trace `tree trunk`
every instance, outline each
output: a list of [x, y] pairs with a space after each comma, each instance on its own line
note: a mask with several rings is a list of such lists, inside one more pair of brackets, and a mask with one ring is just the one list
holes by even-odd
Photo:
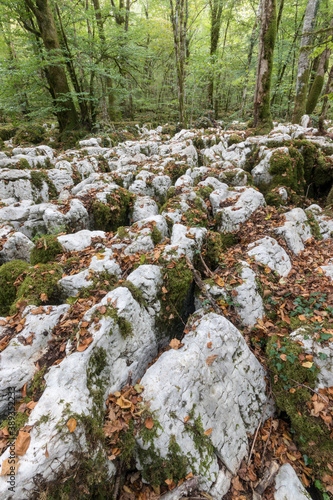
[[[115, 105], [115, 101], [112, 81], [111, 77], [107, 76], [105, 78], [105, 85], [106, 93], [105, 104], [104, 106], [107, 111], [107, 116], [108, 114], [110, 120], [113, 121], [116, 119]], [[102, 52], [106, 52], [106, 39], [104, 31], [104, 25], [101, 13], [100, 5], [99, 0], [93, 0], [93, 4], [95, 12], [96, 21], [97, 25], [102, 48]]]
[[280, 24], [282, 17], [283, 10], [284, 6], [284, 1], [286, 0], [281, 0], [280, 2], [278, 15], [277, 18], [277, 32], [278, 32]]
[[276, 14], [276, 0], [263, 0], [261, 18], [261, 25], [259, 47], [254, 104], [254, 126], [261, 133], [268, 133], [273, 127], [273, 123], [270, 108], [270, 93], [273, 63], [273, 59], [276, 36], [277, 15]]
[[[313, 113], [318, 101], [322, 91], [324, 84], [324, 75], [328, 68], [329, 58], [330, 58], [331, 50], [329, 47], [326, 47], [320, 56], [316, 74], [310, 89], [306, 105], [306, 113], [309, 114]], [[329, 27], [333, 28], [333, 18]]]
[[244, 115], [244, 110], [246, 103], [248, 84], [249, 80], [249, 76], [252, 59], [254, 47], [256, 39], [257, 29], [261, 15], [262, 1], [263, 0], [259, 0], [258, 8], [256, 16], [251, 35], [250, 40], [250, 45], [249, 49], [247, 62], [246, 73], [244, 84], [240, 113], [243, 118]]
[[212, 75], [211, 73], [208, 89], [208, 98], [209, 106], [213, 109], [214, 103], [214, 72], [215, 60], [219, 39], [220, 35], [220, 31], [222, 19], [223, 4], [224, 0], [210, 0], [209, 4], [210, 6], [211, 22], [210, 45], [210, 55], [212, 67]]
[[[51, 95], [55, 97], [56, 113], [59, 124], [60, 131], [77, 128], [78, 124], [78, 116], [72, 99], [64, 65], [59, 62], [54, 62], [47, 65], [48, 82], [52, 90]], [[60, 45], [53, 14], [48, 0], [36, 0], [35, 3], [31, 0], [25, 0], [26, 5], [34, 15], [36, 19], [44, 46], [51, 59], [59, 58], [61, 54]]]
[[275, 101], [277, 94], [277, 93], [282, 82], [285, 71], [287, 67], [290, 63], [290, 59], [292, 54], [295, 49], [295, 45], [298, 37], [299, 30], [301, 26], [303, 19], [302, 20], [299, 26], [299, 29], [297, 29], [295, 33], [294, 38], [284, 64], [281, 70], [278, 75], [277, 81], [275, 86], [275, 90], [271, 100], [271, 107]]
[[296, 86], [296, 91], [293, 115], [292, 120], [293, 123], [300, 123], [302, 117], [305, 113], [306, 109], [306, 100], [308, 87], [311, 46], [312, 33], [319, 3], [319, 0], [308, 0], [305, 15], [298, 64], [298, 68]]
[[177, 85], [179, 113], [179, 121], [185, 128], [186, 124], [185, 97], [185, 85], [186, 73], [185, 69], [186, 55], [186, 41], [187, 19], [187, 4], [188, 0], [175, 0], [175, 7], [172, 0], [170, 0], [172, 29], [173, 27], [174, 44], [176, 60]]
[[[76, 73], [74, 63], [74, 59], [70, 50], [69, 45], [66, 34], [64, 29], [60, 11], [59, 7], [57, 3], [55, 3], [55, 8], [60, 28], [60, 40], [64, 55], [66, 58], [66, 64], [71, 81], [75, 91], [78, 96], [83, 93], [83, 89], [81, 86]], [[91, 129], [92, 124], [87, 103], [85, 100], [78, 98], [81, 115], [81, 121], [87, 128]]]
[[325, 94], [323, 100], [323, 104], [320, 118], [323, 120], [326, 118], [327, 112], [330, 106], [330, 102], [328, 96], [328, 95], [333, 93], [333, 66], [332, 64], [328, 78], [328, 79], [325, 90]]

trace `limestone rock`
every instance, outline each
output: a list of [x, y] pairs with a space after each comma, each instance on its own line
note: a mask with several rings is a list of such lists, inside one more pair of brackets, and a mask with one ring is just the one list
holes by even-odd
[[311, 496], [307, 492], [302, 484], [298, 478], [295, 471], [289, 463], [284, 463], [281, 467], [276, 477], [275, 481], [275, 485], [274, 500], [311, 500]]
[[[195, 316], [190, 326], [190, 333], [183, 338], [184, 347], [166, 352], [148, 369], [141, 382], [144, 387], [144, 400], [150, 403], [150, 408], [161, 425], [157, 436], [153, 440], [156, 452], [165, 458], [173, 435], [187, 461], [189, 470], [199, 475], [201, 484], [208, 489], [218, 478], [219, 470], [217, 456], [230, 472], [235, 473], [248, 450], [247, 432], [254, 432], [261, 417], [266, 400], [265, 389], [264, 370], [249, 350], [244, 339], [240, 333], [231, 323], [221, 316], [210, 313], [203, 316]], [[191, 430], [198, 423], [201, 418], [202, 430], [213, 429], [208, 440], [203, 440], [201, 445], [197, 448]], [[148, 449], [139, 438], [137, 443], [144, 449]], [[186, 425], [184, 418], [192, 416]], [[149, 464], [149, 448], [146, 455]], [[211, 349], [206, 345], [212, 343]]]
[[256, 259], [255, 260], [277, 272], [280, 276], [287, 277], [292, 267], [289, 257], [285, 251], [277, 242], [277, 241], [270, 237], [266, 237], [248, 245], [248, 254]]

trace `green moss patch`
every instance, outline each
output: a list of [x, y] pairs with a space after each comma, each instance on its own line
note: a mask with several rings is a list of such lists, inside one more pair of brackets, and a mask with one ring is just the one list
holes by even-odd
[[279, 410], [285, 412], [290, 420], [291, 426], [295, 433], [295, 437], [302, 451], [317, 462], [326, 461], [333, 451], [333, 442], [330, 437], [329, 429], [325, 425], [320, 418], [311, 417], [307, 405], [314, 393], [309, 389], [314, 389], [318, 372], [318, 368], [313, 364], [310, 368], [303, 365], [305, 358], [302, 348], [299, 344], [289, 338], [283, 339], [273, 336], [268, 341], [266, 351], [268, 358], [269, 367], [271, 374], [272, 388], [276, 404]]
[[193, 279], [192, 273], [186, 263], [185, 258], [182, 258], [177, 261], [173, 261], [166, 264], [162, 271], [164, 283], [163, 289], [159, 296], [161, 303], [161, 309], [157, 324], [162, 333], [170, 332], [171, 335], [175, 336], [175, 332], [179, 331], [183, 331], [187, 318], [188, 312], [188, 300]]
[[[61, 266], [54, 264], [40, 264], [31, 270], [20, 286], [17, 293], [17, 302], [25, 301], [27, 305], [34, 305], [39, 306], [45, 304], [55, 304], [59, 303], [60, 297], [58, 282], [62, 276], [62, 270]], [[15, 306], [12, 306], [11, 311], [15, 313]]]
[[31, 264], [34, 265], [41, 263], [45, 264], [49, 262], [54, 261], [59, 254], [64, 253], [61, 245], [57, 240], [56, 236], [52, 235], [45, 235], [38, 239], [31, 253], [30, 260]]
[[43, 185], [44, 181], [47, 184], [48, 188], [49, 199], [57, 199], [58, 195], [57, 191], [53, 183], [49, 178], [46, 173], [47, 172], [39, 171], [32, 171], [31, 174], [31, 182], [34, 187], [39, 191], [43, 190]]
[[94, 217], [94, 226], [96, 230], [102, 230], [108, 232], [113, 232], [117, 231], [118, 227], [128, 225], [135, 197], [136, 196], [123, 188], [119, 187], [118, 189], [107, 195], [107, 202], [106, 204], [99, 201], [93, 201], [91, 207], [92, 213]]
[[305, 181], [304, 180], [304, 160], [301, 154], [296, 148], [290, 147], [288, 156], [283, 151], [279, 150], [274, 151], [271, 157], [269, 172], [274, 178], [270, 186], [271, 189], [277, 186], [284, 186], [289, 187], [299, 194], [304, 194]]
[[20, 126], [17, 131], [13, 140], [14, 144], [19, 145], [23, 143], [34, 144], [40, 144], [46, 140], [46, 132], [45, 128], [41, 125], [37, 124], [31, 124], [24, 126]]
[[25, 273], [27, 273], [30, 267], [28, 263], [20, 260], [15, 260], [5, 264], [0, 267], [0, 316], [6, 316], [9, 314], [11, 305], [16, 301], [17, 293], [17, 288], [14, 284], [19, 277]]

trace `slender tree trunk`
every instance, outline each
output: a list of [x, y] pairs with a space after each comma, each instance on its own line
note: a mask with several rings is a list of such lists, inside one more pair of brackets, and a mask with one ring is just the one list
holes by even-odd
[[[219, 109], [222, 91], [222, 88], [224, 88], [224, 81], [226, 77], [225, 73], [222, 81], [222, 69], [220, 69], [217, 78], [216, 77], [217, 82], [220, 82], [217, 89], [216, 88], [214, 103], [214, 113], [216, 121], [218, 118]], [[226, 26], [225, 30], [220, 59], [222, 63], [225, 51], [228, 32], [232, 16], [233, 11], [236, 1], [237, 0], [231, 0], [230, 6], [228, 14]]]
[[303, 19], [302, 19], [298, 29], [296, 30], [293, 41], [291, 46], [284, 64], [281, 70], [278, 75], [277, 81], [275, 87], [274, 93], [271, 100], [271, 107], [275, 101], [277, 94], [279, 88], [282, 82], [285, 71], [287, 67], [290, 63], [290, 59], [293, 52], [295, 48], [295, 46], [298, 36], [299, 30], [303, 21]]
[[172, 29], [173, 27], [174, 44], [176, 60], [177, 85], [179, 113], [179, 120], [182, 126], [186, 126], [185, 94], [186, 64], [186, 42], [187, 20], [187, 4], [188, 0], [175, 0], [175, 6], [172, 0], [170, 0]]
[[62, 20], [60, 10], [57, 3], [55, 3], [55, 8], [59, 23], [61, 36], [60, 39], [62, 43], [64, 55], [66, 58], [66, 64], [71, 81], [75, 91], [78, 96], [78, 101], [80, 109], [81, 115], [81, 122], [91, 129], [91, 125], [92, 125], [88, 107], [86, 100], [80, 98], [80, 94], [83, 92], [83, 88], [81, 86], [76, 73], [74, 64], [74, 60], [71, 52], [69, 46], [65, 30], [64, 29]]
[[[331, 49], [327, 46], [319, 57], [319, 61], [315, 77], [311, 86], [306, 105], [306, 113], [311, 114], [314, 110], [316, 106], [322, 91], [324, 84], [324, 75], [328, 68], [328, 65], [331, 52]], [[329, 27], [333, 28], [333, 18]]]
[[303, 27], [303, 31], [298, 62], [298, 67], [294, 108], [292, 120], [293, 123], [300, 123], [302, 117], [305, 113], [306, 109], [306, 100], [308, 88], [311, 46], [312, 33], [319, 3], [319, 0], [308, 0], [305, 15]]
[[[106, 92], [105, 104], [104, 106], [111, 121], [114, 121], [116, 118], [115, 105], [115, 101], [112, 81], [111, 77], [107, 76], [105, 78], [105, 94]], [[99, 0], [93, 0], [93, 4], [95, 12], [96, 21], [101, 42], [102, 53], [106, 52], [106, 39], [104, 29], [104, 25], [101, 13], [100, 5]], [[104, 53], [104, 57], [107, 55]]]
[[250, 44], [247, 61], [246, 74], [245, 78], [243, 91], [242, 96], [242, 101], [241, 106], [240, 113], [243, 118], [244, 115], [244, 111], [246, 103], [247, 93], [249, 78], [250, 70], [252, 59], [254, 47], [256, 40], [257, 28], [260, 20], [262, 4], [262, 0], [259, 0], [258, 8], [256, 16], [251, 35], [250, 40]]
[[261, 133], [267, 133], [273, 128], [273, 123], [270, 108], [270, 93], [273, 63], [273, 59], [276, 36], [276, 27], [277, 23], [276, 10], [276, 0], [263, 0], [261, 18], [261, 24], [259, 48], [254, 103], [254, 126]]
[[333, 64], [332, 66], [329, 73], [328, 79], [325, 90], [325, 94], [323, 99], [323, 103], [320, 117], [322, 121], [326, 118], [327, 112], [330, 106], [330, 102], [328, 96], [328, 95], [333, 93]]
[[282, 17], [284, 5], [285, 0], [280, 0], [279, 11], [278, 10], [277, 23], [277, 32], [278, 32], [280, 24]]
[[[48, 80], [50, 86], [52, 90], [52, 94], [55, 98], [56, 104], [56, 113], [59, 123], [59, 127], [61, 132], [67, 129], [75, 129], [78, 125], [78, 118], [72, 97], [71, 97], [65, 69], [63, 65], [59, 62], [53, 62], [48, 64], [47, 68]], [[25, 0], [26, 5], [34, 15], [36, 19], [44, 46], [47, 52], [52, 59], [61, 55], [60, 45], [53, 14], [48, 0], [36, 0], [35, 3], [31, 0]]]
[[214, 106], [214, 73], [215, 59], [219, 40], [222, 17], [223, 6], [224, 0], [210, 0], [209, 3], [210, 7], [211, 21], [210, 44], [210, 55], [212, 67], [212, 72], [210, 78], [208, 89], [208, 101], [211, 108]]

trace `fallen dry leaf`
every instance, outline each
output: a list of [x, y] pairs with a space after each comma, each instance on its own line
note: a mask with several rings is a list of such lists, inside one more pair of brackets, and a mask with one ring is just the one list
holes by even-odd
[[180, 348], [181, 342], [177, 339], [172, 339], [169, 344], [169, 346], [173, 349], [178, 350]]
[[145, 427], [150, 430], [153, 428], [154, 424], [152, 417], [148, 417], [145, 421]]
[[211, 366], [214, 361], [215, 361], [218, 356], [216, 355], [213, 355], [209, 356], [206, 360], [206, 364], [209, 366]]
[[20, 430], [17, 438], [15, 442], [15, 452], [17, 456], [23, 456], [26, 452], [29, 447], [31, 439], [31, 437], [29, 433]]
[[72, 433], [75, 431], [77, 425], [77, 421], [73, 418], [70, 418], [67, 423], [68, 424], [66, 424], [71, 434]]
[[[15, 472], [16, 475], [20, 464], [19, 465], [19, 460], [18, 457], [10, 459], [10, 458], [3, 461], [2, 464], [0, 476], [9, 475], [14, 472]], [[14, 460], [14, 464], [13, 462]]]

